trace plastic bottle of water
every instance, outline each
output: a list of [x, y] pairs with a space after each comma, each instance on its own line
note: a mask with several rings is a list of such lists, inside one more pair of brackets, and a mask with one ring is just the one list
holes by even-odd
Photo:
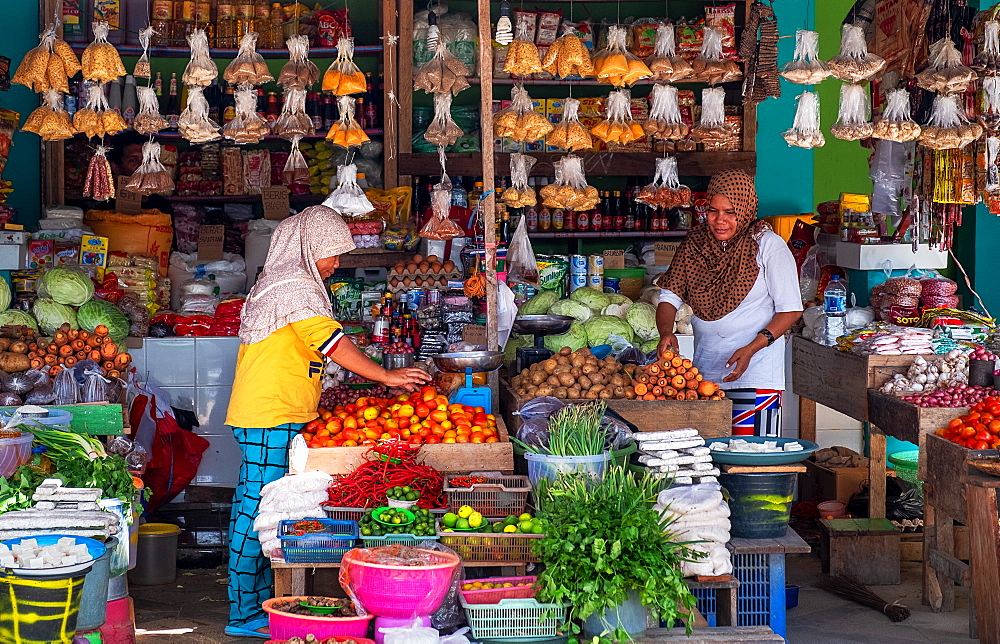
[[824, 292], [824, 309], [826, 313], [826, 331], [825, 344], [834, 346], [838, 337], [846, 334], [847, 292], [838, 275], [833, 275]]

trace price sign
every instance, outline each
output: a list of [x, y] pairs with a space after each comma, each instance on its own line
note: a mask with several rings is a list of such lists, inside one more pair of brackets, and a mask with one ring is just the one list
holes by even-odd
[[624, 259], [624, 249], [608, 249], [603, 251], [604, 263], [604, 269], [618, 270], [625, 268]]
[[126, 188], [127, 184], [131, 177], [119, 176], [118, 179], [116, 201], [116, 210], [122, 214], [135, 215], [140, 214], [141, 209], [142, 195], [139, 193]]
[[270, 220], [284, 220], [290, 216], [289, 192], [287, 188], [283, 186], [271, 186], [261, 188], [261, 195], [264, 213], [264, 218]]
[[197, 256], [200, 262], [217, 261], [223, 259], [223, 245], [225, 229], [224, 225], [202, 225], [199, 230]]
[[487, 334], [486, 327], [482, 325], [466, 325], [463, 329], [462, 338], [464, 342], [475, 345], [487, 345]]
[[674, 256], [681, 242], [655, 242], [654, 247], [654, 266], [667, 266], [671, 264]]

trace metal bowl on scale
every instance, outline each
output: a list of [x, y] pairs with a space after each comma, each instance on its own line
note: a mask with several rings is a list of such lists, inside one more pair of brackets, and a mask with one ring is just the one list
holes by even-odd
[[498, 368], [503, 364], [504, 356], [503, 352], [497, 351], [476, 351], [472, 352], [458, 352], [438, 354], [431, 356], [436, 366], [440, 371], [450, 373], [465, 373], [469, 367], [475, 373], [492, 371]]
[[515, 317], [512, 329], [514, 333], [523, 334], [539, 335], [541, 336], [566, 333], [570, 327], [575, 318], [571, 316], [557, 315], [522, 315]]

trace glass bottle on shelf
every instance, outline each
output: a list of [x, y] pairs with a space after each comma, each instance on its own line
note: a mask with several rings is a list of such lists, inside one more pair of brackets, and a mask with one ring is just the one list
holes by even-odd
[[162, 99], [163, 93], [163, 89], [162, 72], [157, 72], [155, 77], [154, 84], [154, 91], [158, 99]]
[[168, 129], [173, 130], [177, 130], [179, 117], [181, 112], [179, 98], [177, 92], [177, 74], [173, 71], [169, 85], [169, 92], [164, 110], [164, 115], [168, 122]]
[[283, 27], [285, 20], [284, 11], [280, 3], [274, 2], [271, 6], [268, 23], [267, 38], [268, 48], [275, 49], [282, 49], [285, 45], [285, 41]]
[[63, 38], [69, 42], [83, 42], [87, 40], [88, 28], [88, 13], [86, 7], [86, 0], [62, 0], [61, 5], [61, 19], [63, 26]]
[[173, 27], [172, 26], [174, 14], [174, 0], [153, 0], [151, 10], [151, 26], [154, 30], [154, 34], [151, 40], [152, 46], [169, 46]]
[[280, 110], [277, 92], [269, 92], [267, 95], [267, 105], [265, 111], [265, 120], [268, 126], [269, 127], [273, 127], [280, 114]]
[[525, 222], [526, 228], [528, 233], [538, 232], [538, 214], [536, 206], [528, 206], [525, 212]]
[[268, 42], [270, 27], [270, 0], [256, 0], [254, 4], [254, 29], [258, 34], [257, 48], [266, 48], [264, 43]]
[[225, 125], [234, 119], [236, 114], [235, 107], [234, 87], [228, 84], [222, 102], [222, 124]]
[[323, 94], [322, 107], [323, 129], [330, 129], [338, 119], [338, 106], [331, 93], [327, 92]]
[[175, 0], [174, 5], [175, 10], [172, 34], [172, 45], [179, 47], [186, 47], [186, 38], [194, 28], [195, 0]]
[[538, 231], [544, 233], [551, 232], [552, 219], [551, 212], [548, 207], [543, 204], [538, 213]]
[[609, 213], [604, 212], [605, 208], [610, 208], [608, 192], [598, 193], [601, 199], [591, 213], [589, 219], [589, 226], [591, 230], [597, 232], [603, 230], [604, 217]]
[[216, 38], [214, 42], [214, 47], [221, 48], [235, 48], [237, 45], [237, 26], [236, 7], [233, 1], [229, 0], [220, 0], [216, 7], [216, 11], [215, 28]]
[[467, 198], [468, 202], [467, 207], [471, 210], [475, 210], [483, 194], [483, 182], [477, 180], [473, 185], [473, 189], [468, 192]]
[[365, 112], [364, 97], [359, 97], [355, 99], [355, 118], [362, 129], [367, 129], [370, 127], [365, 117]]

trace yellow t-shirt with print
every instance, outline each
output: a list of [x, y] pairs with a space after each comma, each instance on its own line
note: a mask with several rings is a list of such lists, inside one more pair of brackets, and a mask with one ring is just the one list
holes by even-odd
[[331, 318], [316, 316], [284, 326], [260, 342], [240, 346], [233, 388], [228, 409], [226, 424], [236, 427], [268, 428], [290, 423], [305, 423], [316, 418], [324, 366], [322, 356], [331, 354], [337, 343], [343, 337], [342, 326]]

